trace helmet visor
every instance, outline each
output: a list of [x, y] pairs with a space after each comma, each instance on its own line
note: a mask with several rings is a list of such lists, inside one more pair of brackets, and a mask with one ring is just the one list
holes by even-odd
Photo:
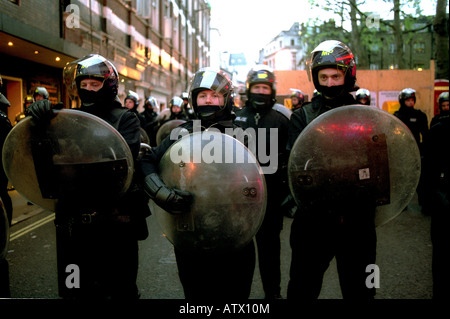
[[192, 82], [191, 87], [191, 91], [202, 88], [211, 90], [216, 92], [221, 93], [225, 96], [229, 93], [231, 89], [230, 85], [231, 81], [222, 74], [218, 72], [213, 70], [206, 69], [202, 72], [197, 72]]
[[99, 55], [90, 55], [74, 61], [66, 65], [63, 71], [64, 82], [67, 88], [69, 93], [72, 98], [78, 96], [77, 85], [82, 79], [89, 78], [99, 80], [103, 82], [108, 79], [115, 81], [118, 81], [118, 74], [113, 65], [106, 59]]

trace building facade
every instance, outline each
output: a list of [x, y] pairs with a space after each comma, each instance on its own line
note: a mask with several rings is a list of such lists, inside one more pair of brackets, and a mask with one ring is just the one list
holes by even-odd
[[301, 33], [300, 24], [297, 22], [292, 25], [290, 29], [286, 31], [282, 31], [270, 42], [266, 46], [260, 50], [260, 55], [259, 64], [265, 64], [276, 70], [296, 70], [303, 69], [301, 64], [299, 63], [306, 54], [305, 46], [301, 41]]
[[0, 72], [4, 81], [3, 92], [12, 104], [6, 111], [12, 123], [16, 114], [23, 111], [23, 100], [38, 86], [45, 86], [50, 94], [50, 100], [55, 103], [61, 101], [65, 102], [66, 106], [75, 106], [78, 102], [69, 99], [62, 81], [62, 70], [67, 63], [91, 53], [99, 54], [112, 61], [116, 67], [120, 77], [119, 96], [122, 101], [129, 90], [137, 92], [142, 100], [150, 95], [156, 97], [162, 109], [173, 96], [178, 96], [189, 88], [189, 81], [196, 70], [209, 64], [210, 48], [210, 4], [205, 0], [62, 0], [57, 1], [37, 0], [32, 1], [16, 0], [0, 1], [0, 56], [2, 60]]

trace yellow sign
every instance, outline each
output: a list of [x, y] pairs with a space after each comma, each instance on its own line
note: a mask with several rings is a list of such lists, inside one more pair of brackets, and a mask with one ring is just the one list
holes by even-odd
[[268, 76], [268, 74], [266, 73], [258, 73], [257, 76], [259, 79], [266, 79]]
[[322, 51], [322, 55], [321, 53], [322, 56], [332, 54], [333, 53], [333, 49], [329, 51]]

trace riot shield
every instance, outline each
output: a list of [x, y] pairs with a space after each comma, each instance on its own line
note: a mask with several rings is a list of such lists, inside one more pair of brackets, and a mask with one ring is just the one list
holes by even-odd
[[152, 208], [164, 233], [174, 246], [185, 251], [220, 252], [240, 249], [251, 241], [259, 228], [264, 217], [266, 206], [266, 186], [264, 176], [255, 157], [242, 143], [228, 135], [217, 132], [206, 131], [193, 133], [185, 136], [175, 143], [167, 150], [160, 163], [160, 175], [167, 186], [187, 191], [193, 194], [194, 199], [190, 212], [182, 214], [171, 214], [158, 207], [155, 203], [151, 201]]
[[283, 105], [278, 103], [275, 103], [273, 107], [273, 109], [284, 115], [286, 118], [290, 119], [291, 115], [292, 115], [292, 111], [290, 109]]
[[35, 123], [31, 116], [16, 124], [7, 137], [3, 149], [3, 163], [6, 174], [11, 183], [19, 193], [31, 202], [44, 208], [54, 211], [57, 201], [63, 199], [74, 204], [89, 206], [121, 195], [126, 192], [131, 183], [134, 167], [131, 151], [123, 137], [110, 125], [105, 121], [93, 115], [82, 111], [61, 109], [57, 115], [47, 123]]
[[300, 134], [293, 146], [288, 164], [289, 187], [294, 198], [299, 206], [305, 205], [312, 208], [317, 207], [343, 205], [350, 205], [357, 201], [369, 201], [365, 204], [376, 204], [375, 224], [379, 226], [395, 218], [407, 205], [416, 191], [420, 175], [421, 165], [418, 147], [410, 131], [399, 119], [387, 112], [376, 108], [360, 105], [350, 105], [331, 110], [314, 119]]
[[170, 135], [170, 132], [177, 127], [182, 124], [186, 122], [185, 120], [170, 120], [162, 125], [158, 130], [156, 136], [156, 141], [157, 145], [159, 145], [163, 139]]
[[140, 137], [141, 143], [143, 143], [149, 145], [150, 145], [150, 140], [148, 135], [146, 131], [141, 127], [140, 130]]

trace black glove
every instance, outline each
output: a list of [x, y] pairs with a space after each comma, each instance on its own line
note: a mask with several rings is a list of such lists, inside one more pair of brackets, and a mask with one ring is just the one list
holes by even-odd
[[27, 115], [31, 115], [34, 120], [38, 121], [42, 121], [49, 120], [56, 116], [56, 113], [53, 112], [54, 107], [53, 106], [49, 100], [45, 99], [46, 100], [41, 100], [37, 101], [34, 103], [30, 104], [27, 108]]
[[191, 193], [177, 189], [173, 188], [168, 188], [156, 173], [153, 173], [145, 177], [145, 181], [144, 188], [147, 194], [154, 200], [156, 204], [168, 212], [172, 214], [177, 214], [181, 213], [188, 212], [192, 203], [193, 197]]

